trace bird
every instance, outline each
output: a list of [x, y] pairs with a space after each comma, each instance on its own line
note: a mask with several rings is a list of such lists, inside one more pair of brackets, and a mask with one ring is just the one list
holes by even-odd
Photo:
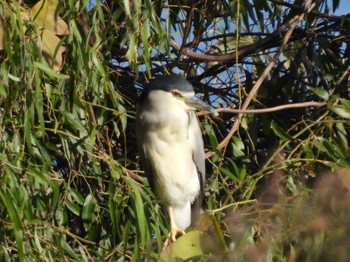
[[187, 228], [197, 220], [200, 214], [204, 193], [205, 171], [205, 155], [203, 139], [200, 126], [194, 110], [206, 111], [217, 115], [215, 109], [195, 96], [194, 88], [189, 82], [178, 74], [159, 76], [150, 81], [143, 91], [136, 106], [136, 132], [137, 143], [141, 165], [156, 197], [162, 205], [170, 221], [170, 230], [169, 237], [174, 243], [178, 235], [184, 235]]

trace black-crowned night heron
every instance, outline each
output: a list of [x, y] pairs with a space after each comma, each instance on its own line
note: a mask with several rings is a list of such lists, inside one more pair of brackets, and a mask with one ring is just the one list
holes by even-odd
[[196, 109], [208, 111], [217, 114], [212, 107], [195, 97], [193, 86], [186, 80], [176, 75], [157, 77], [146, 86], [140, 98], [136, 111], [136, 132], [141, 164], [150, 182], [153, 191], [165, 208], [170, 220], [171, 229], [170, 234], [171, 241], [175, 241], [178, 234], [185, 234], [185, 229], [198, 217], [201, 206], [205, 173], [205, 156], [202, 136], [198, 121], [194, 112]]

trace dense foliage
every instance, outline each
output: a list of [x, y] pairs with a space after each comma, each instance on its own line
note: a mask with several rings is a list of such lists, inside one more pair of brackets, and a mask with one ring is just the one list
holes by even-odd
[[[348, 213], [350, 182], [349, 128], [350, 124], [349, 76], [350, 72], [350, 15], [337, 16], [333, 13], [343, 5], [339, 0], [244, 0], [170, 1], [130, 0], [118, 1], [0, 0], [0, 261], [135, 261], [198, 257], [203, 260], [215, 259], [233, 261], [308, 261], [329, 260], [346, 261], [350, 249]], [[143, 86], [154, 76], [171, 73], [181, 74], [192, 82], [199, 97], [218, 109], [219, 118], [200, 114], [207, 153], [206, 211], [197, 227], [162, 252], [163, 243], [168, 233], [168, 222], [139, 167], [134, 132], [135, 102]]]

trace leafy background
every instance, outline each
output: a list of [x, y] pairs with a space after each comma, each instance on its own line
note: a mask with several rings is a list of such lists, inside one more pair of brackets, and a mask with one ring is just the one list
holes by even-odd
[[[350, 15], [336, 16], [334, 12], [343, 7], [339, 0], [289, 1], [265, 0], [149, 1], [62, 1], [56, 0], [24, 1], [0, 0], [0, 249], [0, 261], [130, 261], [159, 260], [172, 261], [177, 257], [181, 259], [237, 261], [347, 261], [349, 246], [349, 208], [350, 172], [349, 129]], [[200, 114], [207, 153], [206, 210], [198, 224], [186, 235], [162, 251], [169, 226], [166, 218], [139, 169], [134, 130], [135, 102], [144, 85], [154, 76], [169, 73], [183, 74], [193, 84], [199, 97], [216, 107], [221, 115], [217, 118]]]

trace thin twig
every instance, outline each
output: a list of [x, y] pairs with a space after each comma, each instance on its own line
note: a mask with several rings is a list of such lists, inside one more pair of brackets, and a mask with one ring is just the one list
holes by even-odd
[[217, 112], [229, 113], [248, 114], [257, 114], [273, 112], [284, 110], [292, 108], [312, 107], [320, 107], [326, 104], [325, 102], [317, 102], [311, 101], [309, 102], [305, 102], [289, 104], [282, 105], [269, 108], [257, 109], [244, 109], [246, 110], [241, 109], [221, 108], [216, 109]]
[[341, 83], [342, 84], [343, 81], [346, 80], [350, 73], [350, 64], [345, 71], [344, 71], [342, 75], [339, 79], [336, 84], [338, 87]]
[[[318, 102], [311, 101], [307, 102], [304, 102], [289, 104], [282, 105], [268, 108], [256, 109], [247, 109], [243, 110], [243, 109], [222, 108], [217, 108], [216, 111], [220, 113], [224, 113], [243, 114], [258, 114], [274, 112], [293, 108], [314, 107], [319, 107], [323, 106], [327, 103], [325, 102]], [[205, 112], [200, 112], [196, 114], [198, 115], [198, 116], [206, 114]]]

